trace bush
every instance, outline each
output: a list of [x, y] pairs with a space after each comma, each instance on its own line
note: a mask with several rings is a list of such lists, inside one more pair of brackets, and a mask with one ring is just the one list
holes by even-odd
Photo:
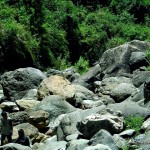
[[77, 64], [76, 62], [74, 67], [76, 71], [77, 72], [81, 74], [82, 74], [88, 71], [89, 69], [89, 62], [82, 57], [80, 57], [78, 61], [77, 60]]
[[132, 115], [128, 117], [125, 119], [125, 128], [128, 129], [133, 129], [138, 132], [139, 130], [140, 132], [140, 129], [144, 120], [145, 119], [141, 116], [132, 116]]

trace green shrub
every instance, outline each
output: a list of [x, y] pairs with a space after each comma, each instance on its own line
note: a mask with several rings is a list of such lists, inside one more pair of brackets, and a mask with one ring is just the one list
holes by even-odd
[[129, 116], [125, 119], [125, 128], [128, 129], [133, 129], [138, 132], [139, 130], [140, 132], [140, 129], [144, 120], [145, 119], [141, 116], [131, 116], [133, 115]]
[[76, 62], [74, 67], [76, 71], [77, 72], [81, 74], [82, 74], [88, 71], [89, 69], [89, 62], [82, 57], [80, 57], [78, 61], [77, 60], [77, 64]]
[[112, 37], [114, 38], [110, 39], [106, 45], [106, 49], [113, 48], [121, 45], [127, 42], [128, 42], [125, 38], [119, 37]]

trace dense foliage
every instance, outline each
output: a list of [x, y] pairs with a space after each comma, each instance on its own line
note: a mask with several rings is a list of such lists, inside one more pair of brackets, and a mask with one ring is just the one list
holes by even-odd
[[6, 70], [14, 69], [19, 67], [32, 66], [43, 69], [49, 67], [59, 69], [63, 69], [72, 65], [76, 65], [77, 70], [81, 63], [83, 64], [85, 71], [88, 65], [92, 65], [101, 55], [105, 50], [135, 39], [150, 41], [150, 15], [149, 17], [150, 4], [149, 0], [72, 0], [4, 0], [0, 0], [0, 68]]

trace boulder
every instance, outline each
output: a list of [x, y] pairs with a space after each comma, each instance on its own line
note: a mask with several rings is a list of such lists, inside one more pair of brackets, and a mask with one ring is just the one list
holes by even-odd
[[114, 140], [116, 144], [119, 149], [124, 149], [122, 148], [128, 147], [129, 143], [127, 142], [128, 141], [123, 138], [118, 134], [114, 134], [113, 136], [113, 140]]
[[150, 118], [149, 118], [145, 121], [144, 121], [141, 127], [141, 129], [145, 131], [149, 131], [150, 129]]
[[35, 100], [21, 99], [20, 100], [16, 100], [16, 103], [22, 111], [23, 110], [29, 109], [35, 106], [41, 102], [36, 100]]
[[87, 109], [97, 107], [105, 104], [101, 101], [103, 100], [99, 100], [95, 102], [91, 100], [84, 100], [82, 103], [82, 107], [81, 105], [82, 109]]
[[4, 95], [3, 90], [1, 88], [0, 91], [0, 100]]
[[123, 101], [133, 94], [133, 93], [137, 92], [137, 91], [136, 87], [132, 84], [126, 83], [121, 83], [115, 87], [111, 92], [110, 95], [115, 101], [115, 102], [119, 102]]
[[135, 87], [139, 87], [148, 79], [150, 75], [150, 71], [135, 71], [133, 74], [132, 82]]
[[147, 58], [146, 53], [142, 52], [132, 52], [131, 55], [129, 62], [131, 70], [132, 71], [133, 71], [143, 66], [146, 66], [146, 68], [149, 64], [149, 62]]
[[68, 141], [68, 142], [73, 140], [77, 140], [79, 136], [79, 134], [71, 134], [73, 135], [69, 135], [66, 137], [66, 141]]
[[15, 102], [3, 102], [0, 104], [0, 108], [5, 111], [10, 112], [19, 111], [19, 109]]
[[46, 76], [49, 77], [53, 75], [56, 75], [63, 76], [63, 72], [59, 70], [54, 69], [50, 69], [46, 72]]
[[49, 113], [45, 111], [41, 110], [37, 111], [29, 111], [28, 114], [29, 117], [27, 121], [34, 126], [39, 129], [46, 128], [49, 123], [49, 118], [48, 120], [49, 116]]
[[73, 68], [68, 68], [63, 71], [63, 76], [64, 76], [71, 82], [72, 82], [80, 77], [80, 74], [76, 72]]
[[86, 146], [87, 148], [89, 140], [83, 139], [79, 139], [77, 140], [73, 140], [68, 143], [67, 142], [66, 149], [67, 150], [83, 150]]
[[50, 122], [54, 122], [55, 120], [59, 115], [69, 113], [77, 110], [77, 109], [64, 100], [63, 97], [62, 97], [58, 95], [50, 95], [52, 96], [48, 96], [44, 98], [41, 102], [31, 109], [35, 111], [43, 110], [49, 113], [49, 118]]
[[65, 150], [66, 148], [66, 146], [67, 142], [65, 141], [57, 141], [57, 137], [55, 136], [52, 137], [47, 139], [44, 143], [45, 144], [43, 144], [37, 148], [35, 149], [38, 150]]
[[40, 85], [38, 91], [38, 99], [42, 100], [45, 97], [51, 95], [59, 95], [65, 97], [66, 100], [71, 101], [73, 100], [75, 94], [75, 90], [74, 88], [68, 80], [63, 77], [57, 75], [53, 75], [48, 78], [43, 80]]
[[74, 84], [78, 84], [83, 86], [91, 90], [94, 88], [94, 84], [93, 84], [95, 80], [96, 82], [97, 78], [96, 76], [101, 72], [101, 69], [99, 65], [95, 65], [94, 67], [90, 68], [90, 70], [84, 74], [80, 76], [80, 77], [73, 81]]
[[0, 150], [32, 150], [30, 147], [21, 145], [22, 144], [12, 143], [8, 143], [10, 144], [6, 144], [2, 146], [0, 146]]
[[129, 129], [124, 131], [118, 134], [120, 135], [120, 136], [124, 138], [129, 138], [134, 136], [136, 132], [134, 129]]
[[73, 134], [80, 133], [77, 128], [77, 123], [81, 121], [86, 117], [92, 114], [97, 113], [107, 112], [106, 109], [107, 108], [103, 105], [101, 106], [89, 109], [83, 110], [78, 110], [74, 112], [67, 114], [60, 120], [60, 123], [57, 129], [57, 132], [58, 140], [66, 140], [66, 137]]
[[24, 123], [26, 123], [29, 117], [26, 111], [17, 111], [19, 112], [14, 112], [9, 114], [9, 116], [12, 120], [14, 126]]
[[89, 100], [96, 101], [96, 98], [98, 101], [99, 98], [91, 91], [84, 87], [80, 85], [78, 85], [72, 84], [72, 85], [75, 90], [75, 95], [74, 99], [75, 103], [74, 101], [76, 107], [81, 107], [84, 100]]
[[[114, 104], [115, 102], [113, 98], [112, 98], [108, 95], [99, 94], [99, 97], [102, 102], [106, 105], [110, 104]], [[95, 102], [96, 105], [98, 101], [99, 104], [98, 100], [97, 102]]]
[[148, 103], [150, 100], [150, 78], [149, 78], [145, 81], [144, 86], [144, 95], [145, 101], [144, 99], [144, 104]]
[[96, 146], [89, 146], [83, 149], [84, 150], [112, 150], [112, 149], [105, 145], [101, 144], [97, 144]]
[[142, 107], [135, 102], [128, 100], [126, 100], [120, 103], [110, 104], [107, 106], [107, 107], [116, 111], [120, 111], [119, 110], [123, 113], [123, 115], [125, 118], [129, 116], [137, 116], [139, 115], [145, 118], [149, 116], [150, 114], [150, 110], [146, 108]]
[[96, 133], [89, 141], [89, 145], [96, 146], [97, 144], [101, 144], [106, 145], [113, 150], [119, 150], [115, 143], [115, 140], [114, 142], [112, 135], [107, 131], [102, 129]]
[[26, 68], [20, 68], [13, 71], [5, 72], [1, 77], [1, 84], [3, 88], [4, 96], [6, 96], [9, 100], [14, 101], [18, 99], [20, 99], [25, 96], [26, 92], [31, 89], [37, 88], [43, 79], [47, 78], [46, 77], [40, 70], [34, 68], [28, 67]]
[[150, 131], [148, 131], [145, 135], [143, 139], [141, 139], [143, 140], [139, 142], [139, 147], [143, 149], [144, 150], [149, 150], [150, 148]]
[[81, 121], [77, 123], [77, 128], [82, 134], [84, 138], [89, 139], [96, 134], [99, 130], [104, 129], [111, 133], [111, 134], [118, 133], [123, 129], [123, 118], [115, 115], [116, 114], [105, 113], [103, 114], [92, 114], [89, 116], [88, 116]]
[[31, 89], [29, 90], [28, 90], [24, 97], [22, 99], [36, 100], [37, 100], [37, 89]]
[[98, 87], [97, 88], [97, 92], [99, 92], [105, 95], [110, 95], [113, 89], [114, 90], [119, 84], [124, 83], [132, 84], [130, 83], [132, 83], [130, 78], [124, 77], [110, 77], [103, 79], [100, 86]]
[[119, 75], [123, 73], [132, 73], [131, 67], [130, 64], [130, 60], [129, 62], [132, 53], [135, 52], [142, 52], [146, 53], [146, 51], [150, 48], [150, 44], [147, 42], [135, 40], [130, 42], [129, 42], [122, 45], [118, 47], [114, 48], [108, 50], [103, 53], [101, 58], [100, 61], [101, 70], [104, 75], [104, 77], [116, 76]]

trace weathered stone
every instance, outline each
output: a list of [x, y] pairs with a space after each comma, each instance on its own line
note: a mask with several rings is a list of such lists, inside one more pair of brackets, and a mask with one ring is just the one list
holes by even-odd
[[68, 143], [66, 147], [66, 150], [83, 150], [86, 146], [87, 148], [88, 144], [89, 140], [84, 139], [80, 139], [78, 140], [73, 140]]
[[150, 78], [149, 78], [145, 81], [144, 86], [144, 98], [145, 98], [144, 102], [145, 104], [149, 102], [150, 100]]
[[92, 114], [98, 113], [102, 114], [100, 113], [106, 113], [107, 111], [106, 112], [106, 107], [103, 105], [101, 106], [89, 109], [83, 110], [78, 110], [74, 112], [67, 114], [62, 118], [59, 125], [57, 129], [57, 132], [58, 140], [65, 140], [68, 135], [77, 134], [79, 134], [80, 133], [77, 128], [77, 123], [81, 121], [86, 117]]
[[135, 102], [128, 100], [122, 102], [121, 103], [109, 104], [107, 107], [116, 111], [119, 110], [123, 113], [123, 115], [125, 118], [131, 115], [133, 116], [137, 116], [139, 115], [145, 118], [149, 116], [150, 114], [150, 110], [146, 108], [144, 108], [140, 106]]
[[97, 80], [96, 76], [101, 72], [101, 69], [99, 65], [95, 65], [94, 67], [90, 68], [90, 70], [84, 74], [80, 76], [80, 77], [73, 81], [74, 84], [78, 84], [83, 86], [91, 90], [94, 88], [93, 82]]
[[103, 130], [98, 131], [89, 141], [89, 145], [96, 146], [97, 144], [101, 144], [105, 145], [109, 147], [113, 150], [118, 150], [118, 148], [115, 143], [113, 139], [111, 134], [107, 131], [102, 129]]
[[141, 129], [145, 131], [149, 131], [150, 129], [150, 118], [149, 118], [145, 121], [144, 121], [141, 127]]
[[50, 122], [54, 122], [55, 120], [59, 115], [69, 113], [77, 110], [77, 109], [64, 100], [63, 97], [62, 97], [58, 95], [50, 95], [52, 96], [48, 96], [44, 98], [41, 102], [31, 109], [36, 111], [41, 110], [43, 110], [49, 113], [49, 116]]
[[14, 126], [18, 125], [19, 124], [26, 123], [29, 117], [26, 111], [17, 111], [19, 112], [10, 113], [9, 116], [12, 120]]
[[131, 84], [127, 83], [121, 83], [115, 87], [111, 92], [110, 95], [116, 102], [120, 102], [126, 99], [134, 93], [138, 91], [137, 90], [135, 86]]
[[16, 102], [20, 109], [24, 110], [32, 108], [38, 104], [40, 103], [40, 102], [36, 100], [32, 100], [20, 99], [21, 100], [16, 100]]
[[48, 120], [49, 116], [49, 113], [45, 111], [41, 110], [37, 111], [29, 111], [28, 113], [29, 117], [28, 122], [39, 129], [44, 128], [46, 128], [49, 123], [49, 118]]
[[38, 87], [42, 80], [46, 78], [46, 76], [39, 70], [34, 68], [28, 67], [27, 68], [23, 68], [17, 69], [13, 71], [5, 72], [1, 77], [1, 82], [3, 89], [4, 95], [9, 99], [13, 101], [18, 100], [16, 99], [21, 99], [25, 95], [28, 90], [33, 89]]
[[135, 87], [139, 87], [148, 79], [150, 75], [150, 71], [136, 71], [138, 72], [134, 72], [133, 75], [132, 82]]
[[131, 70], [133, 71], [143, 66], [146, 66], [146, 68], [149, 64], [149, 62], [147, 58], [146, 53], [142, 52], [133, 52], [132, 51], [131, 56], [129, 61]]
[[89, 146], [83, 149], [84, 150], [112, 150], [112, 149], [105, 145], [101, 144], [97, 144], [96, 146]]
[[97, 88], [98, 92], [99, 92], [105, 95], [110, 95], [110, 94], [114, 88], [116, 88], [119, 84], [124, 83], [132, 84], [131, 83], [131, 79], [130, 78], [122, 77], [111, 77], [103, 79], [101, 84], [99, 88]]
[[0, 150], [32, 150], [30, 147], [19, 144], [15, 143], [8, 143], [10, 144], [6, 144], [2, 146], [0, 146]]
[[2, 110], [10, 112], [17, 111], [19, 110], [18, 105], [17, 107], [16, 103], [12, 102], [2, 102], [0, 105], [0, 107]]
[[131, 56], [132, 52], [142, 52], [146, 53], [146, 49], [147, 51], [150, 47], [150, 44], [147, 42], [135, 40], [128, 43], [126, 43], [118, 47], [111, 49], [108, 50], [104, 52], [101, 58], [100, 63], [101, 68], [102, 72], [104, 75], [104, 77], [116, 76], [121, 74], [124, 73], [129, 73], [133, 72], [131, 70], [129, 61]]
[[135, 136], [136, 131], [133, 129], [129, 129], [124, 131], [118, 134], [120, 135], [120, 136], [124, 138], [129, 138], [133, 136], [134, 134]]
[[113, 137], [114, 140], [117, 146], [117, 147], [121, 149], [129, 146], [129, 143], [127, 142], [128, 141], [123, 138], [118, 134], [114, 134]]
[[114, 114], [106, 113], [104, 114], [93, 114], [89, 116], [82, 120], [83, 121], [78, 122], [77, 126], [78, 130], [82, 133], [84, 138], [89, 139], [100, 130], [103, 129], [104, 129], [113, 134], [116, 133], [120, 132], [123, 128], [123, 118], [121, 117], [115, 116]]
[[36, 100], [37, 100], [37, 89], [31, 89], [29, 90], [28, 90], [24, 97], [22, 99]]
[[38, 92], [38, 99], [40, 99], [40, 100], [47, 96], [52, 95], [59, 95], [65, 97], [66, 100], [68, 100], [72, 101], [74, 97], [75, 93], [75, 89], [74, 88], [68, 80], [67, 80], [63, 77], [55, 75], [53, 77], [53, 75], [48, 78], [43, 80], [39, 87]]
[[63, 141], [57, 141], [57, 137], [55, 136], [52, 137], [47, 139], [44, 144], [38, 147], [37, 150], [60, 150], [58, 149], [62, 150], [60, 149], [65, 150], [66, 148], [66, 146], [67, 142]]

